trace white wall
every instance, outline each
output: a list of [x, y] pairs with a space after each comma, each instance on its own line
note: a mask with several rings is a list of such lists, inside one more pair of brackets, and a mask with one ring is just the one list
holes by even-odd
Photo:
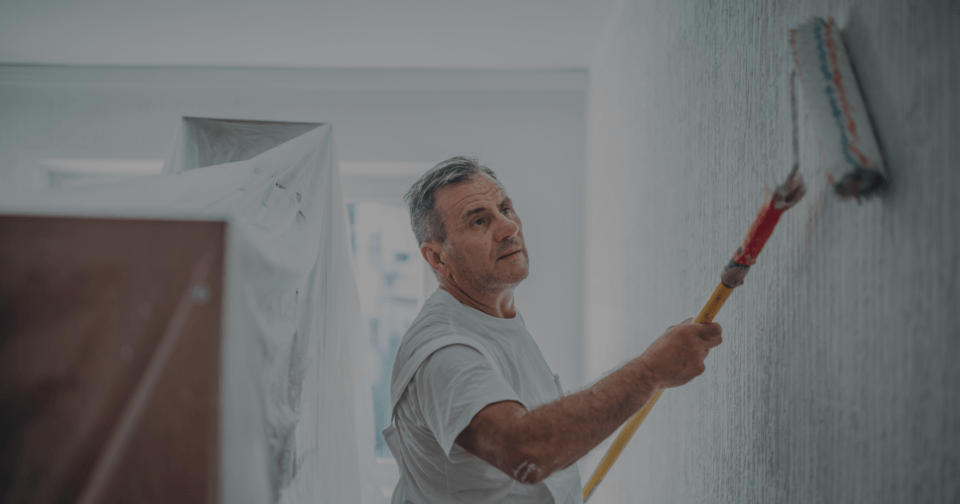
[[273, 70], [0, 66], [0, 196], [16, 188], [18, 164], [29, 157], [165, 158], [172, 149], [181, 116], [190, 116], [332, 123], [340, 160], [373, 162], [423, 162], [428, 166], [454, 155], [475, 155], [497, 172], [511, 194], [522, 218], [531, 259], [531, 276], [517, 291], [518, 305], [550, 365], [560, 374], [567, 388], [581, 385], [583, 193], [586, 71], [419, 71]]
[[[773, 1], [626, 0], [591, 68], [588, 108], [588, 156], [586, 238], [587, 380], [642, 350], [669, 325], [698, 314], [762, 202], [763, 186], [782, 183], [791, 165], [788, 30], [816, 15], [834, 17], [842, 29], [893, 180], [886, 196], [859, 204], [838, 200], [828, 188], [811, 130], [802, 131], [801, 169], [809, 188], [804, 200], [784, 216], [758, 262], [718, 315], [726, 342], [710, 353], [705, 374], [685, 387], [666, 391], [590, 504], [633, 502], [683, 503], [814, 502], [956, 502], [960, 497], [960, 290], [960, 198], [960, 100], [960, 3], [941, 1]], [[581, 471], [592, 472], [598, 453], [594, 452]]]

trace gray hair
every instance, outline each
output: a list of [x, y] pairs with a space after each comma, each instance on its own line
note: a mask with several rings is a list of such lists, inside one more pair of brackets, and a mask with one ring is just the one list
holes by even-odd
[[412, 226], [418, 245], [432, 241], [444, 243], [446, 239], [446, 233], [442, 213], [436, 206], [436, 195], [439, 190], [448, 186], [461, 184], [472, 180], [477, 176], [484, 173], [500, 184], [495, 173], [489, 168], [480, 164], [476, 158], [468, 157], [454, 157], [441, 162], [426, 172], [410, 189], [404, 197], [404, 202], [408, 205]]

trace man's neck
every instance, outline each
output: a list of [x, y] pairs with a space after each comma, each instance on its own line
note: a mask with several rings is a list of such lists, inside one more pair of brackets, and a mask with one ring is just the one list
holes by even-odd
[[497, 318], [510, 319], [516, 316], [514, 304], [513, 287], [508, 288], [501, 292], [489, 293], [483, 293], [466, 289], [456, 283], [445, 278], [441, 278], [440, 288], [446, 291], [463, 304]]

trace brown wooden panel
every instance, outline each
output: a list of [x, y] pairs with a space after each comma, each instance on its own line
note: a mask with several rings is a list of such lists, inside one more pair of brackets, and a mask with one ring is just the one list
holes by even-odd
[[[93, 502], [216, 502], [219, 494], [217, 473], [220, 335], [224, 223], [0, 216], [0, 501], [7, 503], [76, 502], [84, 495]], [[193, 295], [198, 266], [205, 264], [205, 296]], [[166, 341], [170, 351], [160, 353]]]

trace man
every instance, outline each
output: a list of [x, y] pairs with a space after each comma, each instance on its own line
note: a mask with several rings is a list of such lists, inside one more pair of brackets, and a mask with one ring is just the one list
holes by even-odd
[[670, 328], [642, 354], [583, 391], [564, 396], [557, 378], [546, 364], [514, 304], [514, 288], [528, 276], [529, 262], [521, 221], [495, 174], [472, 159], [458, 157], [442, 162], [422, 176], [406, 195], [413, 228], [423, 256], [438, 276], [440, 287], [427, 301], [402, 340], [394, 366], [391, 391], [393, 423], [383, 434], [401, 470], [392, 503], [410, 503], [581, 502], [581, 483], [575, 462], [605, 439], [661, 389], [682, 385], [703, 372], [706, 353], [721, 342], [720, 325], [683, 323]]

